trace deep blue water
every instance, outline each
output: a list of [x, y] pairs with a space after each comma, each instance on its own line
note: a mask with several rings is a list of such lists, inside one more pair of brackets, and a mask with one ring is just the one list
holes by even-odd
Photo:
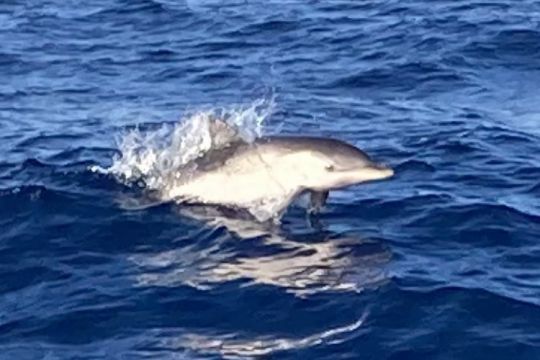
[[[285, 359], [539, 359], [540, 355], [540, 1], [451, 1], [277, 1], [69, 0], [28, 1], [8, 0], [0, 3], [0, 359], [178, 359], [263, 357]], [[90, 171], [90, 166], [110, 166], [118, 149], [115, 138], [137, 125], [143, 129], [177, 122], [187, 110], [247, 103], [272, 94], [276, 106], [264, 129], [270, 132], [331, 136], [347, 140], [394, 167], [397, 175], [392, 180], [359, 186], [332, 194], [318, 224], [309, 224], [300, 208], [293, 207], [285, 216], [280, 230], [266, 233], [232, 221], [210, 221], [187, 215], [179, 207], [168, 204], [135, 210], [119, 205], [137, 191], [111, 176]]]

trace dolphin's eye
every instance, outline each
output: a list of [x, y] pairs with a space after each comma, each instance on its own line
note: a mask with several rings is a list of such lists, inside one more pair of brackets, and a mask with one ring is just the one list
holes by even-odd
[[326, 168], [327, 171], [332, 172], [335, 170], [334, 166], [332, 165], [327, 165]]

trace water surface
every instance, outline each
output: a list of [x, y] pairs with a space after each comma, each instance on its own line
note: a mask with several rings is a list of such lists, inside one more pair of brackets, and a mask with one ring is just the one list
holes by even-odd
[[[540, 3], [536, 1], [245, 1], [99, 0], [84, 2], [51, 0], [40, 2], [13, 0], [0, 4], [0, 325], [0, 359], [178, 359], [266, 357], [284, 359], [534, 359], [540, 357], [540, 91]], [[111, 167], [121, 151], [118, 141], [137, 129], [143, 134], [174, 127], [201, 110], [247, 106], [261, 100], [274, 99], [272, 113], [264, 117], [263, 133], [331, 136], [346, 140], [396, 168], [394, 179], [333, 193], [316, 227], [308, 223], [301, 208], [293, 207], [278, 230], [202, 210], [165, 204], [137, 209], [125, 205], [141, 194], [141, 186], [92, 169]]]

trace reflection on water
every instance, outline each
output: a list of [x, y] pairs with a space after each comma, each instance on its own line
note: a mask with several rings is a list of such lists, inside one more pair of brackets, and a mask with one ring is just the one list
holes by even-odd
[[[202, 207], [180, 207], [177, 212], [185, 219], [194, 220], [212, 233], [210, 242], [196, 238], [188, 244], [179, 242], [177, 247], [171, 250], [136, 255], [131, 258], [142, 270], [136, 279], [137, 286], [191, 286], [204, 291], [231, 281], [241, 281], [244, 288], [259, 285], [271, 286], [291, 294], [298, 298], [306, 298], [325, 292], [356, 294], [365, 289], [378, 287], [387, 280], [384, 268], [391, 258], [390, 252], [379, 243], [362, 239], [356, 236], [331, 233], [322, 229], [289, 233], [271, 224], [263, 224], [237, 216], [232, 216], [214, 208]], [[243, 329], [208, 334], [195, 329], [185, 329], [159, 334], [160, 347], [171, 350], [190, 349], [199, 353], [217, 354], [226, 358], [237, 358], [254, 357], [279, 351], [309, 347], [324, 342], [338, 343], [353, 335], [362, 325], [367, 315], [366, 309], [360, 314], [357, 308], [350, 318], [345, 317], [342, 323], [327, 324], [315, 332], [301, 335], [293, 333], [287, 335], [271, 333], [263, 335], [248, 333]]]
[[345, 335], [353, 332], [360, 328], [367, 315], [367, 311], [361, 318], [350, 324], [316, 333], [305, 337], [296, 338], [276, 337], [259, 337], [251, 339], [237, 334], [224, 334], [210, 335], [190, 334], [178, 337], [170, 337], [162, 343], [163, 346], [170, 349], [183, 349], [187, 348], [204, 353], [218, 353], [225, 358], [230, 359], [253, 357], [259, 357], [263, 355], [267, 355], [277, 351], [296, 350], [320, 344], [325, 341], [333, 344], [337, 344], [343, 341]]
[[[385, 279], [384, 265], [388, 262], [391, 256], [390, 252], [378, 243], [364, 240], [353, 235], [341, 235], [320, 231], [301, 236], [300, 240], [293, 234], [284, 234], [282, 230], [270, 224], [264, 224], [237, 217], [224, 216], [223, 211], [207, 207], [183, 207], [178, 210], [183, 216], [202, 221], [212, 228], [225, 227], [229, 234], [217, 238], [202, 250], [197, 244], [190, 244], [171, 250], [134, 256], [132, 260], [143, 268], [143, 273], [137, 277], [137, 284], [144, 286], [167, 286], [190, 285], [202, 290], [228, 281], [245, 280], [252, 284], [261, 284], [279, 287], [298, 296], [303, 296], [323, 291], [360, 291], [367, 287], [379, 286]], [[253, 240], [248, 253], [238, 242]]]

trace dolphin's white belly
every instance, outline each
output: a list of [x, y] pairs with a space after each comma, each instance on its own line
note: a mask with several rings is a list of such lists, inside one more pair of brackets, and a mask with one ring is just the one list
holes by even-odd
[[304, 174], [298, 171], [298, 166], [294, 167], [295, 162], [286, 157], [262, 156], [259, 152], [254, 151], [231, 159], [222, 166], [213, 170], [200, 172], [194, 176], [189, 181], [168, 187], [165, 192], [164, 197], [171, 199], [178, 199], [213, 204], [247, 207], [262, 205], [271, 205], [275, 211], [285, 207], [300, 190], [300, 186]]
[[253, 203], [264, 199], [282, 196], [287, 194], [290, 190], [280, 187], [278, 183], [268, 178], [266, 172], [260, 171], [256, 171], [248, 174], [229, 174], [221, 172], [214, 172], [205, 174], [197, 177], [181, 185], [171, 187], [168, 193], [168, 198], [176, 198], [200, 201], [205, 203], [226, 204], [232, 204]]

